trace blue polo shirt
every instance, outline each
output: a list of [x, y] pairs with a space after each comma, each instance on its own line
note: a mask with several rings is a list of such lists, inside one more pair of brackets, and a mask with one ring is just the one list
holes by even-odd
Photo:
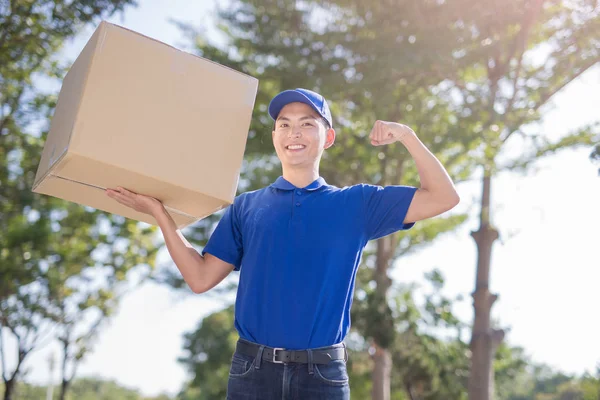
[[241, 338], [269, 346], [296, 350], [327, 346], [342, 342], [350, 328], [350, 315], [356, 276], [363, 250], [367, 242], [413, 226], [403, 222], [416, 189], [408, 186], [379, 186], [363, 184], [340, 188], [328, 185], [321, 177], [305, 188], [298, 188], [281, 177], [268, 187], [239, 195], [227, 209], [203, 251], [235, 266], [240, 275], [235, 307], [235, 326]]

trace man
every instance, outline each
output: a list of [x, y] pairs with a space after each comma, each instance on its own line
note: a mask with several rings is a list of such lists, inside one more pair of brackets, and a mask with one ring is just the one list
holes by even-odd
[[417, 221], [436, 216], [454, 207], [460, 201], [454, 186], [444, 168], [409, 127], [393, 122], [376, 121], [370, 135], [371, 145], [380, 146], [401, 141], [415, 160], [422, 187], [394, 186], [383, 187], [364, 184], [341, 188], [328, 185], [319, 174], [319, 164], [324, 150], [332, 146], [336, 136], [328, 103], [320, 94], [304, 89], [294, 89], [279, 93], [269, 104], [269, 113], [275, 122], [272, 138], [284, 174], [268, 187], [239, 195], [225, 213], [201, 254], [194, 250], [178, 231], [174, 222], [159, 201], [121, 188], [106, 191], [110, 197], [139, 211], [153, 215], [162, 230], [169, 253], [191, 289], [197, 293], [206, 292], [218, 284], [233, 270], [241, 271], [235, 307], [235, 326], [240, 336], [231, 364], [227, 399], [350, 399], [350, 393], [346, 366], [347, 354], [343, 341], [350, 327], [350, 312], [356, 275], [363, 249], [367, 242], [410, 227]]

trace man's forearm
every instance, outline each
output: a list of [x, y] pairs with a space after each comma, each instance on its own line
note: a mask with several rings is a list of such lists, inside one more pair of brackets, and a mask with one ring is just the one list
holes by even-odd
[[417, 168], [420, 180], [421, 188], [431, 193], [438, 201], [443, 202], [454, 203], [458, 202], [458, 194], [452, 181], [446, 170], [440, 162], [419, 139], [415, 134], [407, 134], [400, 139], [413, 158]]
[[175, 222], [169, 214], [163, 209], [158, 212], [154, 216], [162, 232], [169, 254], [178, 268], [186, 282], [194, 292], [201, 291], [199, 287], [202, 283], [202, 270], [206, 261], [180, 233]]
[[135, 193], [119, 186], [115, 189], [107, 189], [106, 194], [120, 203], [137, 211], [153, 216], [157, 222], [163, 235], [169, 253], [189, 287], [196, 293], [202, 293], [209, 290], [220, 282], [233, 270], [234, 266], [207, 253], [205, 257], [198, 253], [182, 235], [173, 219], [159, 200], [148, 196]]

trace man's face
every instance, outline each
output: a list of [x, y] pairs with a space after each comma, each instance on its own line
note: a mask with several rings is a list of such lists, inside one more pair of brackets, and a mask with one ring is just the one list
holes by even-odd
[[310, 166], [319, 160], [324, 150], [332, 145], [335, 138], [335, 133], [333, 129], [327, 129], [317, 112], [307, 105], [303, 103], [296, 102], [286, 105], [280, 112], [275, 123], [275, 129], [272, 134], [274, 146], [278, 156], [284, 166]]

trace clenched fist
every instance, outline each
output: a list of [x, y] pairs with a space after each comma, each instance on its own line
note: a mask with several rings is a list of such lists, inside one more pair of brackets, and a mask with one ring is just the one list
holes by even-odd
[[409, 127], [405, 125], [393, 122], [389, 122], [377, 120], [375, 123], [369, 136], [371, 141], [371, 144], [375, 146], [386, 145], [399, 141], [403, 142], [407, 136], [416, 136], [415, 132]]

